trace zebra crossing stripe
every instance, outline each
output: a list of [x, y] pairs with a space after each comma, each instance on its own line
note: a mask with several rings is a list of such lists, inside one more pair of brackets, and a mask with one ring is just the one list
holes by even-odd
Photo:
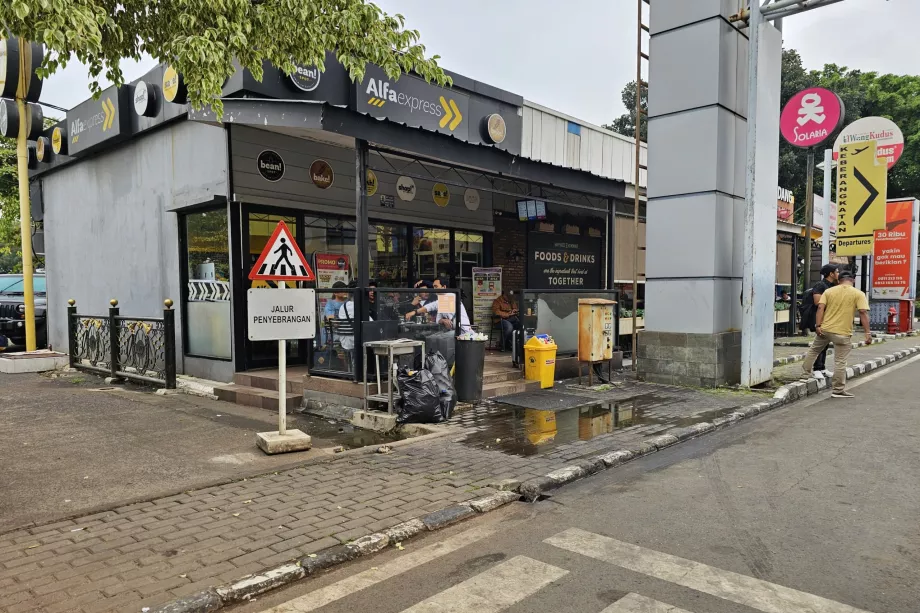
[[[422, 548], [416, 551], [410, 551], [378, 567], [361, 572], [262, 612], [263, 613], [308, 613], [420, 566], [494, 535], [496, 528], [489, 526], [481, 526], [452, 536], [444, 540]], [[509, 528], [506, 523], [502, 529]], [[514, 525], [520, 522], [510, 522]]]
[[602, 611], [601, 613], [692, 613], [692, 612], [634, 593], [630, 593], [625, 596]]
[[439, 593], [403, 611], [404, 613], [497, 613], [512, 606], [566, 575], [569, 571], [523, 556], [517, 556], [495, 566], [484, 572]]
[[821, 597], [765, 581], [620, 541], [575, 528], [571, 528], [544, 540], [547, 544], [588, 557], [682, 586], [767, 613], [869, 613], [862, 610]]

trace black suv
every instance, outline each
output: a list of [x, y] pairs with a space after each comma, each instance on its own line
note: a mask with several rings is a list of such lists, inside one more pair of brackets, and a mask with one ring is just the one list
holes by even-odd
[[[0, 274], [0, 352], [11, 345], [24, 347], [26, 343], [25, 330], [24, 279], [22, 274]], [[37, 344], [38, 348], [44, 348], [47, 343], [46, 314], [47, 306], [45, 275], [40, 274], [34, 274], [33, 279]]]

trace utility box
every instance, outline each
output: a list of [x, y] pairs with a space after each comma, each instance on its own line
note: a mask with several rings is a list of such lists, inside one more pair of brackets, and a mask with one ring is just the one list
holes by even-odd
[[579, 299], [578, 304], [578, 361], [583, 362], [599, 362], [612, 360], [613, 352], [615, 328], [615, 301], [603, 299]]

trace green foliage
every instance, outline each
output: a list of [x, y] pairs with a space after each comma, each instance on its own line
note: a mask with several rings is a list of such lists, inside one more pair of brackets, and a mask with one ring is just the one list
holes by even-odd
[[[636, 104], [635, 98], [636, 94], [636, 81], [630, 81], [623, 89], [621, 93], [621, 99], [628, 112], [615, 119], [612, 123], [602, 126], [607, 129], [629, 137], [634, 137], [635, 133], [636, 119], [636, 114], [635, 110]], [[641, 93], [641, 98], [640, 103], [643, 110], [647, 111], [648, 107], [648, 86], [643, 86]], [[647, 121], [641, 122], [640, 136], [641, 140], [647, 141]]]
[[221, 91], [223, 82], [235, 72], [235, 60], [261, 80], [264, 59], [291, 73], [295, 63], [314, 64], [323, 69], [326, 50], [333, 50], [353, 79], [361, 80], [368, 62], [380, 65], [393, 80], [403, 72], [414, 71], [424, 78], [443, 84], [450, 80], [436, 64], [437, 56], [426, 60], [417, 30], [406, 30], [402, 15], [389, 16], [366, 0], [185, 0], [168, 2], [144, 0], [6, 0], [0, 3], [0, 22], [12, 35], [43, 43], [48, 51], [41, 73], [47, 77], [74, 57], [89, 67], [93, 95], [100, 93], [99, 77], [103, 75], [116, 84], [124, 82], [119, 63], [124, 58], [140, 59], [144, 52], [162, 62], [170, 63], [182, 74], [188, 88], [191, 104], [196, 108], [211, 103], [219, 117], [222, 112]]

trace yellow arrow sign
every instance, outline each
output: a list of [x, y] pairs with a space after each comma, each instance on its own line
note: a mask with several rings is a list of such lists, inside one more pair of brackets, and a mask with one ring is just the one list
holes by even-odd
[[440, 96], [440, 102], [445, 112], [439, 123], [440, 128], [444, 128], [449, 126], [449, 130], [453, 131], [459, 126], [463, 119], [459, 109], [456, 103], [453, 99], [447, 100], [444, 96]]
[[113, 125], [116, 113], [115, 107], [110, 98], [106, 98], [102, 103], [102, 107], [104, 115], [104, 120], [102, 130], [106, 131], [112, 127]]
[[841, 146], [838, 161], [838, 225], [836, 254], [841, 255], [864, 255], [872, 253], [875, 230], [884, 229], [886, 220], [887, 180], [887, 162], [879, 162], [876, 158], [876, 141], [864, 141]]

